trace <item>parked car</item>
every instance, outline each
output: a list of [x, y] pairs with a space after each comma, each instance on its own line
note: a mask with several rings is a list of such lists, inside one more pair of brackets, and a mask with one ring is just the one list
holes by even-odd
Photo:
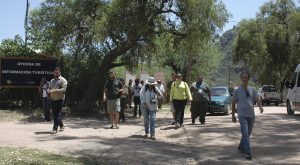
[[293, 77], [292, 82], [288, 82], [286, 83], [288, 90], [287, 96], [286, 98], [287, 114], [289, 115], [293, 115], [295, 111], [300, 111], [300, 65], [299, 63], [295, 70]]
[[210, 114], [219, 113], [223, 113], [226, 115], [227, 115], [231, 114], [232, 110], [231, 109], [231, 95], [230, 90], [228, 87], [224, 87], [220, 86], [221, 87], [212, 87], [211, 90], [211, 103], [209, 111]]
[[281, 94], [278, 92], [276, 87], [272, 85], [263, 85], [260, 89], [259, 87], [258, 93], [263, 105], [265, 104], [270, 105], [272, 103], [274, 103], [277, 107], [281, 101]]

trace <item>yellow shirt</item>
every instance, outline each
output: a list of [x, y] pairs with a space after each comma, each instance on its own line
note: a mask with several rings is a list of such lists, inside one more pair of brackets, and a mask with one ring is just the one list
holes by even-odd
[[190, 90], [186, 82], [180, 81], [177, 81], [173, 82], [173, 83], [171, 87], [170, 96], [170, 101], [173, 101], [173, 99], [180, 100], [185, 100], [187, 99], [192, 100], [192, 98]]

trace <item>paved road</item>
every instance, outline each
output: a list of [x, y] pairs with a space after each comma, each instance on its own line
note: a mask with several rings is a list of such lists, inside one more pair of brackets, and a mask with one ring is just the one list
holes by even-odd
[[231, 122], [231, 116], [225, 116], [221, 115], [213, 116], [207, 116], [207, 121], [206, 125], [199, 125], [198, 121], [195, 125], [191, 125], [191, 121], [186, 113], [185, 127], [175, 130], [174, 126], [168, 125], [172, 122], [170, 113], [166, 112], [158, 114], [156, 133], [157, 141], [142, 138], [143, 133], [142, 118], [130, 118], [118, 129], [108, 129], [110, 125], [107, 120], [103, 120], [72, 118], [65, 119], [66, 130], [55, 135], [48, 134], [53, 124], [37, 122], [30, 117], [20, 122], [1, 122], [0, 137], [0, 146], [20, 147], [28, 147], [37, 148], [51, 152], [69, 155], [86, 156], [98, 161], [110, 164], [192, 164], [218, 165], [221, 164], [227, 165], [244, 164], [300, 164], [300, 115], [290, 116], [286, 115], [286, 111], [285, 107], [265, 107], [265, 112], [261, 115], [256, 109], [256, 121], [251, 139], [251, 143], [253, 155], [253, 161], [245, 160], [243, 155], [237, 152], [237, 147], [241, 135], [239, 129], [239, 124]]

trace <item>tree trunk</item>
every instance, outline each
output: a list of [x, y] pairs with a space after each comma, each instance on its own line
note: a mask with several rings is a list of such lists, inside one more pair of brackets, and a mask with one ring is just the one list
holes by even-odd
[[90, 82], [86, 93], [85, 94], [83, 98], [78, 105], [78, 106], [73, 109], [73, 111], [82, 113], [83, 112], [85, 113], [92, 112], [92, 106], [96, 100], [100, 98], [103, 94], [103, 91], [106, 79], [105, 78], [106, 74], [109, 70], [111, 67], [113, 63], [117, 58], [125, 53], [137, 43], [137, 38], [131, 38], [129, 37], [127, 41], [120, 44], [121, 45], [112, 50], [106, 55], [101, 63], [100, 67], [97, 72], [93, 78]]

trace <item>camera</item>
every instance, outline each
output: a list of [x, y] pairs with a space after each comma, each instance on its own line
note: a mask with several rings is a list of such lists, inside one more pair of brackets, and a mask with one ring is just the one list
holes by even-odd
[[156, 104], [156, 99], [154, 98], [152, 98], [150, 102], [152, 104]]

